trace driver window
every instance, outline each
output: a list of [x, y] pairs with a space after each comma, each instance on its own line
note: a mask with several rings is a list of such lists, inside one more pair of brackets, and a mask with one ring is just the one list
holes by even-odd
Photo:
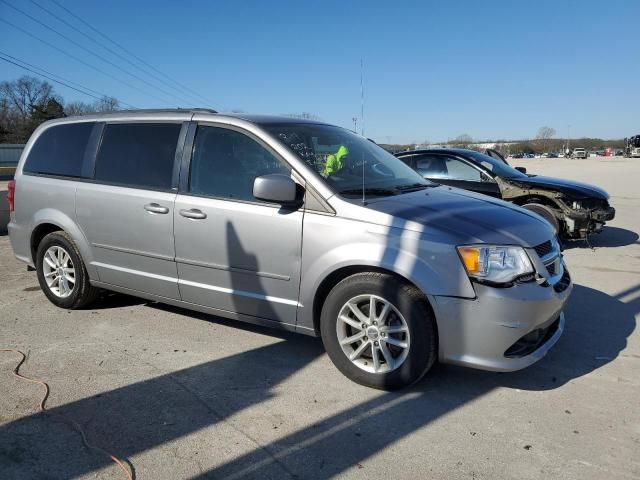
[[423, 177], [434, 178], [448, 178], [449, 176], [446, 162], [444, 157], [435, 155], [427, 155], [419, 157], [416, 161], [416, 169]]
[[447, 178], [455, 180], [470, 181], [478, 182], [482, 181], [481, 172], [467, 163], [455, 158], [446, 158], [446, 166], [448, 173]]
[[284, 165], [272, 154], [256, 141], [240, 132], [218, 127], [198, 126], [193, 149], [190, 171], [189, 191], [195, 194], [249, 201], [257, 201], [253, 195], [253, 184], [256, 177], [268, 174], [290, 174], [290, 169]]
[[336, 174], [340, 174], [341, 171], [350, 166], [351, 151], [348, 145], [341, 143], [339, 138], [326, 138], [312, 137], [315, 154], [315, 168], [326, 178]]

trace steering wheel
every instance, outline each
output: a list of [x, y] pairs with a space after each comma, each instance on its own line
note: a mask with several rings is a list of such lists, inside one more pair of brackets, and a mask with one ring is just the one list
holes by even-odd
[[393, 177], [394, 175], [393, 171], [386, 165], [385, 165], [381, 163], [377, 163], [371, 166], [371, 170], [377, 174], [383, 177]]

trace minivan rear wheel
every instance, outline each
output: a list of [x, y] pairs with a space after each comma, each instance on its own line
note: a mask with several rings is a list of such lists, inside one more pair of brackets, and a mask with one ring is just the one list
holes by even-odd
[[321, 316], [321, 335], [327, 353], [338, 369], [351, 380], [366, 386], [387, 390], [402, 388], [415, 383], [429, 370], [437, 356], [437, 336], [434, 316], [425, 298], [418, 289], [387, 274], [368, 272], [353, 275], [339, 282], [330, 292], [324, 303]]
[[38, 279], [41, 288], [49, 300], [56, 306], [67, 309], [79, 309], [94, 301], [100, 290], [92, 286], [91, 287], [85, 265], [74, 242], [65, 232], [59, 231], [48, 234], [44, 237], [38, 246], [36, 254], [36, 267]]

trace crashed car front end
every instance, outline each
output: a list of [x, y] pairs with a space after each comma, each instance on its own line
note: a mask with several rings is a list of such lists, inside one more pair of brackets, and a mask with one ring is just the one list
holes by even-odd
[[565, 226], [565, 230], [568, 237], [573, 238], [586, 238], [589, 234], [596, 233], [600, 233], [605, 223], [612, 220], [615, 216], [615, 209], [609, 205], [607, 200], [591, 198], [569, 200], [561, 197], [560, 202], [563, 207], [563, 219]]
[[508, 179], [498, 179], [503, 199], [521, 205], [529, 203], [538, 203], [551, 207], [560, 224], [560, 234], [567, 239], [585, 239], [588, 235], [601, 232], [606, 222], [611, 221], [615, 216], [615, 209], [608, 204], [609, 195], [603, 190], [595, 187], [568, 181], [538, 176], [532, 176], [528, 178]]

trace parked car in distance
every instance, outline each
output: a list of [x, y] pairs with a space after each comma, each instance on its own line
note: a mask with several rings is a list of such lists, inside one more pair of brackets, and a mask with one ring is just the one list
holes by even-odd
[[571, 158], [579, 159], [583, 159], [587, 158], [588, 154], [584, 148], [574, 148], [571, 152]]
[[538, 214], [550, 223], [559, 236], [565, 239], [581, 239], [592, 233], [600, 232], [607, 221], [613, 220], [616, 211], [608, 204], [609, 195], [598, 187], [578, 182], [534, 175], [527, 175], [525, 168], [509, 166], [503, 159], [466, 149], [430, 149], [418, 151], [406, 152], [395, 155], [426, 178], [431, 181], [479, 193], [506, 200]]
[[35, 269], [42, 291], [53, 304], [66, 309], [80, 309], [95, 300], [101, 288], [207, 313], [322, 337], [328, 355], [340, 371], [357, 383], [383, 389], [400, 388], [421, 379], [436, 360], [500, 372], [521, 369], [537, 361], [559, 340], [564, 324], [563, 308], [573, 287], [552, 227], [538, 216], [483, 195], [444, 187], [428, 181], [382, 148], [349, 130], [317, 122], [281, 117], [221, 114], [203, 109], [119, 112], [53, 120], [37, 128], [23, 151], [10, 192], [10, 241], [16, 257]]

